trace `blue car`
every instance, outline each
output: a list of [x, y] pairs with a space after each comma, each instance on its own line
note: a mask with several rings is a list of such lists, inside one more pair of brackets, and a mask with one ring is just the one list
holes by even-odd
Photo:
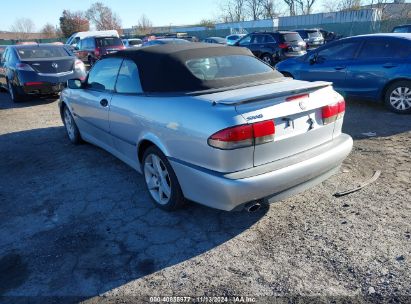
[[333, 82], [334, 88], [346, 97], [357, 98], [383, 102], [392, 111], [398, 113], [411, 113], [411, 34], [404, 34], [375, 34], [351, 37], [339, 40], [325, 45], [302, 56], [286, 60], [277, 64], [275, 68], [286, 76], [301, 80], [315, 81], [320, 80]]

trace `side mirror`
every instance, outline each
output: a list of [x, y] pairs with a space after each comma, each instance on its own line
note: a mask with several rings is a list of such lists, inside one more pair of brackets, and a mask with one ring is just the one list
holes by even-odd
[[82, 83], [80, 79], [69, 79], [67, 82], [67, 87], [71, 89], [81, 89], [82, 87]]
[[315, 64], [317, 61], [317, 55], [316, 53], [312, 53], [311, 55], [310, 53], [308, 60], [310, 64]]

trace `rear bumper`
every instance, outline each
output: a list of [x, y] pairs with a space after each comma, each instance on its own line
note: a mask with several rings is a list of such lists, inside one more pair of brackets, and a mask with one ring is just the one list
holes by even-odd
[[25, 94], [41, 95], [54, 94], [58, 93], [64, 88], [65, 84], [66, 83], [41, 83], [43, 84], [29, 85], [24, 85], [23, 84], [22, 89]]
[[202, 168], [171, 158], [170, 162], [175, 171], [185, 197], [193, 201], [218, 209], [230, 211], [234, 209], [240, 209], [248, 202], [260, 199], [267, 199], [271, 202], [288, 197], [320, 183], [336, 172], [343, 161], [349, 154], [352, 148], [353, 142], [349, 135], [342, 134], [332, 141], [312, 149], [293, 156], [260, 166], [237, 172], [224, 174]]

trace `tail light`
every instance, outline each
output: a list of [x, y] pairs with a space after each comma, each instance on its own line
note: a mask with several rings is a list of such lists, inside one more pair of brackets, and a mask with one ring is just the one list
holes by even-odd
[[273, 141], [275, 133], [275, 125], [273, 120], [266, 120], [268, 121], [258, 122], [253, 124], [241, 125], [228, 128], [222, 130], [217, 132], [210, 136], [208, 140], [208, 144], [213, 147], [226, 150], [230, 150], [245, 147], [262, 144]]
[[27, 82], [23, 84], [26, 86], [38, 86], [44, 84], [43, 82]]
[[100, 49], [98, 48], [97, 47], [94, 51], [95, 56], [98, 57], [101, 55]]
[[85, 71], [85, 66], [83, 62], [81, 60], [77, 59], [76, 59], [74, 63], [74, 66], [75, 70], [81, 71]]
[[280, 43], [279, 46], [279, 48], [284, 49], [288, 49], [289, 46], [291, 46], [287, 43]]
[[322, 109], [322, 113], [323, 123], [324, 125], [329, 124], [334, 122], [338, 119], [342, 118], [345, 112], [345, 100], [342, 100], [337, 103], [325, 106]]
[[16, 68], [17, 70], [24, 71], [34, 71], [34, 69], [29, 65], [25, 63], [17, 63]]

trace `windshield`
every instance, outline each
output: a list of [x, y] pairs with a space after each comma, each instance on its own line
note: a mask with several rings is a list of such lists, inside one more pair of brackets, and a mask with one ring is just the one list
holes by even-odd
[[64, 47], [50, 46], [35, 46], [28, 48], [30, 47], [19, 48], [16, 50], [20, 59], [33, 59], [50, 58], [65, 57], [70, 56], [70, 55]]
[[100, 47], [121, 46], [123, 45], [123, 44], [120, 38], [114, 37], [106, 37], [104, 38], [96, 38], [97, 46]]
[[288, 34], [283, 34], [281, 35], [284, 42], [298, 42], [303, 41], [301, 37], [298, 33], [286, 33]]
[[133, 46], [142, 44], [142, 40], [129, 40], [129, 45], [132, 45]]
[[210, 57], [194, 59], [187, 61], [186, 64], [191, 73], [196, 77], [202, 80], [214, 80], [232, 77], [236, 77], [240, 78], [243, 76], [271, 73], [275, 73], [275, 71], [269, 66], [254, 57], [242, 55], [228, 55], [226, 56]]

